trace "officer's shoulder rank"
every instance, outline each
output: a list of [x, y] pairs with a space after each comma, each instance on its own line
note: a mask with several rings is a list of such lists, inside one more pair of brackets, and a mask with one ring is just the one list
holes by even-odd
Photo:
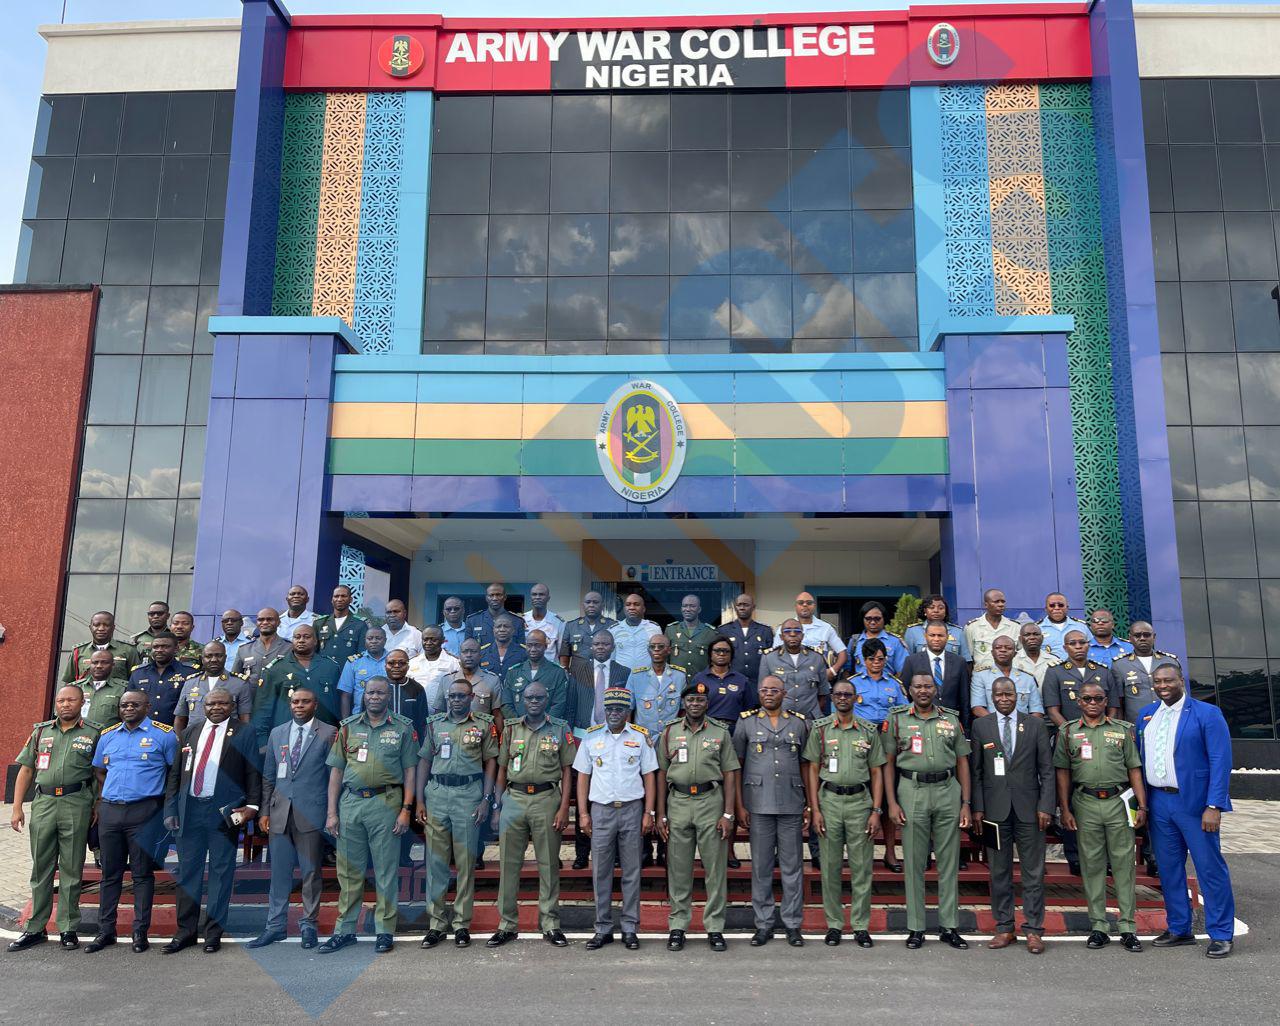
[[705, 719], [707, 723], [718, 727], [725, 730], [729, 730], [729, 725], [724, 721], [710, 716], [706, 716]]
[[54, 725], [56, 721], [53, 718], [45, 721], [40, 721], [33, 723], [33, 731], [35, 730]]
[[1071, 668], [1072, 664], [1071, 659], [1065, 659], [1057, 665], [1061, 668]]
[[586, 732], [589, 733], [596, 732], [604, 728], [604, 724], [598, 724], [588, 727]]
[[355, 722], [360, 718], [363, 713], [357, 713], [342, 720], [340, 725], [345, 726]]
[[151, 723], [159, 729], [165, 732], [172, 733], [174, 728], [170, 725], [166, 724], [162, 722], [153, 720]]
[[568, 724], [566, 720], [559, 718], [548, 716], [547, 719], [548, 723], [557, 727], [563, 728], [567, 728]]
[[784, 717], [789, 716], [799, 719], [803, 721], [805, 718], [804, 714], [800, 712], [792, 710], [784, 710], [783, 714]]
[[652, 669], [652, 667], [648, 665], [638, 666], [632, 669], [632, 674], [637, 674], [643, 672], [650, 672]]
[[481, 650], [482, 651], [490, 647], [491, 647], [491, 643], [486, 643], [480, 646]]
[[912, 708], [912, 704], [900, 704], [889, 708], [890, 715], [909, 713]]
[[358, 660], [360, 654], [352, 654], [347, 657], [347, 662], [354, 662]]
[[897, 676], [892, 673], [886, 671], [883, 675], [886, 678], [892, 681], [901, 685], [901, 679]]
[[812, 726], [816, 727], [828, 725], [834, 721], [834, 715], [829, 714], [816, 719], [813, 721]]
[[740, 712], [740, 719], [745, 719], [750, 718], [762, 713], [762, 710], [748, 710]]
[[687, 675], [687, 671], [685, 667], [672, 663], [668, 665], [670, 669], [678, 671]]
[[900, 643], [902, 640], [902, 636], [886, 629], [883, 633], [898, 640]]
[[426, 719], [428, 723], [440, 722], [447, 718], [447, 713], [443, 712], [431, 715]]
[[978, 623], [980, 620], [984, 619], [984, 615], [980, 615], [971, 619], [970, 621], [966, 622], [965, 627]]
[[117, 723], [101, 731], [103, 736], [120, 728], [124, 724], [120, 723]]
[[393, 712], [389, 714], [389, 719], [394, 719], [405, 725], [412, 726], [412, 720], [408, 717], [400, 713]]
[[941, 712], [958, 718], [959, 714], [958, 711], [949, 707], [938, 705], [937, 708]]
[[203, 671], [197, 671], [190, 674], [183, 678], [183, 681], [193, 680], [198, 679], [203, 676]]
[[145, 662], [141, 662], [130, 667], [130, 671], [131, 673], [141, 668], [145, 665]]
[[1087, 668], [1092, 669], [1098, 669], [1105, 668], [1103, 664], [1091, 660], [1086, 661]]
[[630, 727], [645, 736], [649, 736], [650, 732], [647, 728], [633, 723]]
[[[855, 724], [873, 733], [878, 732], [881, 728], [876, 724], [859, 716], [854, 713], [854, 720]], [[834, 716], [825, 718], [821, 721], [817, 721], [812, 725], [815, 727], [828, 723], [834, 720]], [[885, 729], [887, 732], [887, 719], [885, 722]]]

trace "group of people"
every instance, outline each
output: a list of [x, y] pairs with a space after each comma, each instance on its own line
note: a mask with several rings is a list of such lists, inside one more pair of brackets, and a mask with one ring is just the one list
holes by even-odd
[[[444, 623], [413, 628], [402, 600], [389, 601], [380, 627], [353, 615], [350, 589], [334, 588], [331, 614], [316, 616], [301, 585], [288, 590], [285, 613], [264, 607], [250, 632], [237, 609], [223, 613], [220, 638], [198, 645], [191, 615], [153, 602], [147, 630], [121, 643], [109, 611], [92, 616], [89, 640], [69, 653], [51, 720], [37, 724], [19, 757], [18, 795], [31, 790], [32, 913], [14, 951], [44, 942], [58, 872], [57, 924], [63, 948], [79, 947], [79, 889], [87, 845], [98, 853], [102, 874], [98, 929], [86, 952], [114, 944], [124, 871], [133, 876], [133, 950], [147, 950], [155, 870], [177, 840], [178, 928], [165, 953], [196, 945], [203, 905], [205, 952], [218, 951], [226, 924], [240, 831], [255, 827], [267, 836], [272, 876], [266, 925], [250, 948], [284, 940], [295, 869], [301, 874], [301, 945], [328, 954], [355, 943], [369, 864], [374, 870], [376, 952], [391, 951], [397, 921], [398, 873], [415, 827], [424, 837], [429, 924], [421, 946], [470, 945], [475, 876], [487, 839], [497, 836], [500, 924], [486, 945], [497, 948], [516, 938], [519, 878], [530, 842], [537, 860], [540, 932], [553, 946], [568, 944], [559, 922], [560, 846], [576, 797], [576, 869], [592, 868], [597, 917], [589, 951], [614, 941], [614, 869], [620, 866], [622, 943], [637, 948], [641, 868], [665, 863], [670, 909], [667, 948], [680, 951], [691, 922], [695, 852], [705, 874], [704, 926], [711, 949], [723, 951], [727, 877], [740, 827], [750, 841], [754, 947], [770, 942], [779, 915], [789, 945], [802, 946], [804, 845], [820, 873], [828, 946], [845, 938], [841, 868], [851, 870], [850, 935], [868, 948], [874, 838], [883, 835], [885, 867], [905, 875], [909, 949], [925, 943], [925, 869], [936, 859], [940, 940], [959, 949], [958, 882], [965, 830], [986, 846], [997, 949], [1015, 943], [1013, 852], [1019, 857], [1026, 949], [1043, 952], [1045, 835], [1056, 815], [1070, 871], [1083, 877], [1095, 949], [1111, 943], [1105, 905], [1107, 873], [1114, 877], [1121, 945], [1140, 952], [1135, 923], [1135, 829], [1146, 830], [1169, 921], [1156, 946], [1194, 944], [1184, 865], [1190, 852], [1204, 893], [1210, 958], [1231, 954], [1234, 919], [1231, 885], [1218, 837], [1221, 813], [1229, 809], [1230, 740], [1220, 711], [1189, 696], [1179, 660], [1156, 649], [1152, 625], [1135, 621], [1125, 642], [1105, 609], [1074, 621], [1063, 595], [1048, 595], [1041, 621], [1009, 619], [1000, 590], [986, 591], [983, 614], [959, 629], [940, 594], [924, 598], [919, 622], [897, 637], [880, 602], [864, 605], [861, 630], [844, 642], [804, 591], [777, 630], [756, 620], [752, 596], [737, 596], [732, 619], [716, 628], [702, 621], [699, 598], [689, 594], [666, 631], [647, 618], [642, 595], [625, 596], [621, 621], [605, 617], [600, 593], [585, 594], [580, 615], [567, 621], [549, 611], [550, 589], [536, 584], [524, 615], [508, 613], [505, 586], [493, 583], [472, 615], [457, 596], [443, 602]], [[321, 870], [332, 845], [341, 893], [332, 936], [318, 939]], [[21, 830], [27, 818], [19, 800], [11, 824]]]

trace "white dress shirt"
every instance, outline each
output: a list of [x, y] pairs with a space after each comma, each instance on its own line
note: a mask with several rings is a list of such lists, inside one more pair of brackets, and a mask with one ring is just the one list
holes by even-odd
[[545, 619], [539, 621], [534, 619], [532, 611], [528, 611], [522, 614], [526, 636], [533, 630], [540, 630], [546, 635], [548, 644], [547, 652], [552, 655], [558, 651], [559, 639], [562, 635], [564, 628], [564, 620], [549, 610], [545, 613]]
[[624, 725], [621, 731], [615, 735], [608, 727], [594, 727], [586, 733], [575, 755], [574, 766], [575, 771], [590, 775], [589, 800], [595, 803], [629, 802], [644, 799], [643, 774], [655, 772], [658, 767], [657, 756], [647, 737], [628, 723]]
[[[813, 621], [807, 624], [801, 624], [803, 631], [803, 644], [824, 653], [828, 651], [838, 654], [846, 650], [846, 646], [833, 626], [820, 618], [815, 617]], [[781, 638], [780, 628], [775, 633], [776, 637]]]
[[295, 618], [287, 613], [281, 615], [277, 635], [286, 640], [292, 640], [293, 629], [297, 626], [303, 624], [312, 625], [316, 614], [311, 610], [305, 610]]
[[1177, 729], [1186, 700], [1186, 694], [1171, 706], [1161, 702], [1145, 729], [1146, 746], [1145, 774], [1147, 782], [1154, 787], [1178, 787], [1174, 753]]
[[[206, 719], [193, 753], [192, 771], [190, 793], [193, 798], [211, 798], [215, 791], [218, 768], [226, 735], [227, 719], [215, 725]], [[212, 745], [201, 782], [202, 786], [197, 790], [196, 771], [200, 765], [206, 746], [209, 742], [211, 731], [214, 735]]]
[[406, 655], [411, 661], [416, 657], [423, 654], [422, 635], [419, 629], [406, 623], [398, 630], [393, 632], [385, 626], [386, 640], [385, 651], [399, 650], [404, 651]]

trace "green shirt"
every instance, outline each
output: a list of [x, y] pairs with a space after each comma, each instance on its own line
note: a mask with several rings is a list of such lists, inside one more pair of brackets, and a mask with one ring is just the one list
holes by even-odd
[[33, 731], [17, 759], [18, 764], [33, 769], [35, 783], [46, 786], [63, 786], [89, 782], [94, 778], [92, 761], [99, 732], [98, 728], [82, 719], [69, 729], [62, 730], [55, 719], [35, 724]]
[[82, 719], [102, 730], [121, 722], [118, 709], [120, 699], [127, 689], [127, 682], [111, 677], [101, 687], [95, 688], [92, 679], [86, 678], [74, 682], [83, 690], [85, 697], [85, 704], [82, 708]]
[[152, 632], [148, 629], [133, 636], [132, 641], [132, 646], [137, 650], [138, 662], [145, 661], [149, 655], [154, 636]]
[[[803, 759], [818, 766], [820, 780], [841, 786], [851, 786], [870, 782], [872, 767], [883, 765], [886, 761], [877, 726], [854, 715], [849, 726], [840, 726], [834, 714], [820, 719], [813, 723], [803, 753]], [[835, 759], [835, 770], [831, 769], [833, 759]]]
[[[88, 677], [90, 673], [89, 661], [97, 646], [95, 642], [89, 641], [75, 647], [69, 655], [60, 679], [62, 683], [71, 683], [82, 677]], [[112, 654], [113, 662], [111, 677], [127, 681], [131, 669], [139, 660], [137, 650], [131, 644], [113, 639], [108, 644], [107, 649]]]
[[958, 758], [969, 755], [971, 749], [958, 716], [950, 710], [935, 705], [928, 716], [918, 716], [913, 705], [897, 707], [892, 709], [883, 729], [887, 736], [884, 740], [894, 751], [896, 768], [916, 772], [941, 772], [955, 769]]
[[1095, 788], [1128, 786], [1128, 770], [1141, 767], [1141, 761], [1136, 744], [1133, 725], [1123, 720], [1105, 717], [1095, 726], [1088, 726], [1082, 718], [1072, 720], [1060, 726], [1054, 757], [1054, 768], [1070, 770], [1073, 783]]
[[690, 679], [709, 666], [708, 648], [719, 636], [718, 632], [707, 624], [699, 622], [691, 627], [681, 620], [667, 626], [665, 633], [672, 646], [669, 662], [673, 665], [684, 670]]
[[453, 721], [446, 712], [434, 715], [427, 720], [424, 739], [419, 751], [420, 758], [431, 760], [431, 775], [471, 776], [483, 772], [483, 761], [497, 757], [499, 750], [497, 731], [491, 716], [481, 713], [470, 712], [462, 721]]
[[544, 783], [560, 779], [563, 768], [572, 765], [577, 750], [574, 735], [565, 721], [549, 717], [536, 729], [528, 726], [526, 716], [505, 723], [498, 755], [498, 765], [506, 767], [508, 783], [523, 784]]
[[328, 766], [343, 769], [343, 783], [355, 788], [403, 786], [405, 771], [416, 764], [417, 751], [412, 723], [405, 717], [390, 713], [384, 722], [376, 726], [371, 723], [366, 710], [342, 721], [326, 761]]
[[668, 781], [685, 787], [723, 781], [726, 773], [738, 770], [741, 764], [733, 748], [729, 729], [718, 720], [707, 717], [696, 730], [689, 725], [685, 717], [681, 717], [664, 726], [656, 744], [660, 769], [666, 772]]

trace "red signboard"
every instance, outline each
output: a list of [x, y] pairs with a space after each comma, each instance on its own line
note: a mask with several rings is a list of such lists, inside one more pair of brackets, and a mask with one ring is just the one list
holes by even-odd
[[999, 4], [979, 7], [912, 7], [901, 11], [663, 19], [530, 19], [511, 21], [421, 17], [301, 16], [294, 19], [287, 43], [286, 89], [432, 89], [442, 92], [524, 92], [662, 89], [820, 87], [870, 88], [939, 82], [988, 82], [1088, 78], [1091, 74], [1087, 8], [1084, 4]]

